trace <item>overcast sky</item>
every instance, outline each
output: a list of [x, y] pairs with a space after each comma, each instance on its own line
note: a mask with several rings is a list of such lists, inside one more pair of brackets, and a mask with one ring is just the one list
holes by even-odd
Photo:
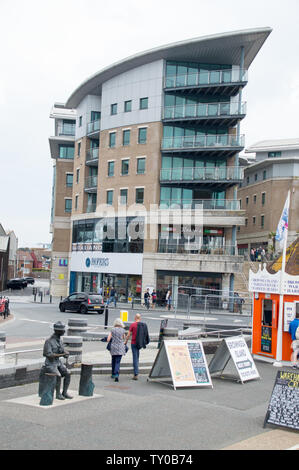
[[259, 140], [299, 137], [299, 63], [298, 59], [299, 47], [298, 23], [299, 15], [299, 0], [153, 0], [146, 2], [139, 0], [113, 0], [113, 2], [98, 0], [0, 0], [1, 71], [0, 76], [0, 126], [1, 132], [0, 147], [1, 169], [0, 196], [1, 205], [0, 222], [5, 229], [13, 229], [19, 240], [19, 246], [35, 246], [39, 243], [51, 243], [51, 233], [49, 234], [53, 161], [50, 157], [48, 137], [54, 133], [54, 121], [48, 117], [54, 102], [65, 102], [75, 88], [90, 76], [114, 62], [139, 52], [173, 42], [207, 35], [258, 27], [271, 27], [274, 29], [249, 69], [249, 82], [243, 93], [243, 99], [247, 101], [247, 115], [240, 127], [246, 138], [246, 148]]

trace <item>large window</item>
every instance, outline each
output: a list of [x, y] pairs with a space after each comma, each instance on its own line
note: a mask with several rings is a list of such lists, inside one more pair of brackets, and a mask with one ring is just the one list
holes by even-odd
[[59, 145], [59, 158], [68, 159], [73, 159], [74, 157], [74, 152], [75, 150], [74, 145], [70, 145], [64, 144], [63, 145]]
[[268, 152], [268, 158], [277, 158], [281, 157], [281, 151], [276, 151], [272, 152]]
[[125, 205], [127, 204], [128, 193], [128, 189], [121, 189], [120, 192], [120, 204]]

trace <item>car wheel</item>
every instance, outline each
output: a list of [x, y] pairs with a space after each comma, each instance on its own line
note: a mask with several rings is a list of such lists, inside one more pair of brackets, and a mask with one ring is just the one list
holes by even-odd
[[65, 312], [65, 306], [64, 305], [60, 305], [59, 308], [60, 312]]
[[82, 314], [86, 314], [88, 311], [87, 307], [85, 305], [81, 305], [80, 308], [80, 313]]

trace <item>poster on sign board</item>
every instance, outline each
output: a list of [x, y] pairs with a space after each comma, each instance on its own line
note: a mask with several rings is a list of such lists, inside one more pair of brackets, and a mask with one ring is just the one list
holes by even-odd
[[249, 380], [256, 379], [260, 377], [252, 357], [245, 340], [242, 336], [225, 338], [220, 345], [212, 359], [209, 365], [210, 374], [218, 373], [222, 373], [231, 358], [232, 359], [238, 374], [239, 379], [243, 383]]
[[175, 389], [181, 387], [189, 387], [212, 386], [211, 378], [209, 372], [202, 344], [200, 340], [180, 340], [178, 341], [163, 341], [153, 365], [152, 369], [149, 375], [149, 380], [155, 380], [164, 383], [170, 383]]

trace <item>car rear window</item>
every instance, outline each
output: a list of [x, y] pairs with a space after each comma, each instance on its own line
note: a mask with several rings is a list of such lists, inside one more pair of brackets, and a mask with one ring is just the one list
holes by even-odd
[[92, 301], [90, 302], [97, 303], [101, 303], [101, 296], [97, 295], [90, 295], [89, 298]]

